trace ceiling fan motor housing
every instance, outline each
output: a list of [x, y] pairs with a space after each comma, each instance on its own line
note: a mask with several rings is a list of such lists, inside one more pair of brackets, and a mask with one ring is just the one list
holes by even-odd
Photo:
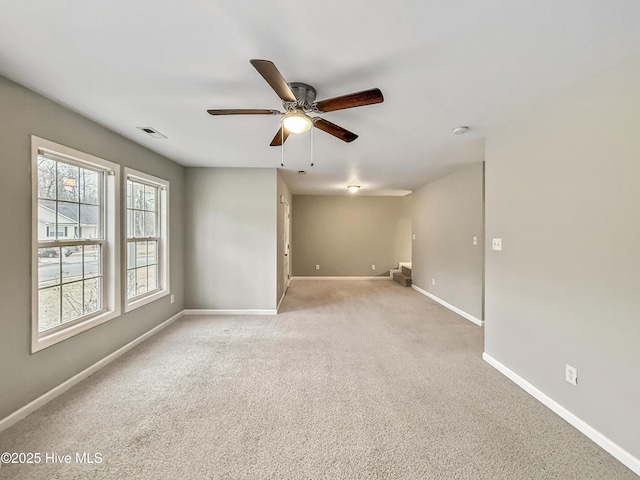
[[311, 86], [307, 84], [299, 82], [293, 82], [288, 84], [291, 91], [297, 99], [297, 102], [283, 102], [283, 106], [289, 111], [302, 108], [301, 109], [306, 112], [314, 111], [314, 104], [316, 97], [316, 90]]

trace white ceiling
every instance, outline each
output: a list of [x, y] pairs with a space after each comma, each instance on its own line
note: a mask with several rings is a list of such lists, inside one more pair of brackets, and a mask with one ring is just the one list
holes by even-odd
[[[271, 59], [287, 80], [312, 84], [322, 99], [376, 87], [381, 89], [386, 100], [381, 104], [322, 114], [324, 118], [360, 135], [349, 145], [316, 129], [314, 136], [314, 167], [310, 167], [310, 135], [291, 136], [285, 144], [285, 179], [293, 194], [344, 194], [349, 183], [362, 184], [361, 194], [403, 194], [466, 163], [482, 160], [486, 129], [549, 97], [562, 92], [612, 65], [640, 53], [640, 3], [636, 0], [455, 0], [446, 2], [427, 0], [331, 0], [308, 2], [283, 0], [226, 2], [211, 0], [0, 0], [0, 74], [21, 84], [185, 166], [280, 167], [282, 150], [268, 145], [280, 125], [277, 116], [209, 116], [208, 108], [244, 108], [283, 109], [279, 99], [248, 61], [253, 58]], [[155, 141], [135, 127], [152, 126], [169, 138]], [[472, 127], [467, 135], [453, 136], [451, 130], [460, 124]]]

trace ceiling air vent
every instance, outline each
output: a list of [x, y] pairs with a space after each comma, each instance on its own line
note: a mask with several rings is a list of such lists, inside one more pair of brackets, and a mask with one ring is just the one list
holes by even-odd
[[167, 138], [167, 137], [153, 128], [149, 127], [136, 127], [140, 130], [141, 130], [149, 135], [154, 138], [159, 139], [163, 139]]

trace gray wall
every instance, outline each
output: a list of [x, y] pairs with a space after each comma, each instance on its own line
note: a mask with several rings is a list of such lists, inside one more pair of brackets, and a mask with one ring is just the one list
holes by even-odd
[[[411, 261], [411, 196], [400, 197], [346, 196], [316, 196], [294, 195], [292, 220], [293, 228], [292, 246], [293, 264], [293, 275], [298, 276], [369, 276], [388, 275], [390, 269], [398, 267], [398, 262]], [[375, 271], [370, 268], [373, 263], [377, 266]], [[320, 269], [316, 270], [314, 265], [320, 265]]]
[[277, 169], [207, 168], [188, 168], [186, 175], [186, 273], [186, 309], [275, 309], [277, 302]]
[[[292, 204], [292, 196], [286, 184], [278, 170], [277, 179], [277, 271], [277, 297], [276, 302], [279, 302], [286, 291], [288, 284], [288, 280], [285, 276], [285, 234], [284, 230], [285, 222], [286, 206], [284, 202], [289, 205], [289, 214], [291, 218]], [[289, 225], [289, 244], [291, 244], [291, 232], [292, 228], [290, 220]], [[290, 263], [288, 271], [292, 271], [291, 258], [291, 252], [288, 257]]]
[[[0, 77], [0, 168], [3, 184], [0, 190], [0, 226], [0, 346], [0, 419], [5, 417], [154, 327], [183, 309], [183, 226], [182, 221], [184, 172], [183, 168], [18, 85]], [[170, 305], [168, 296], [34, 354], [30, 354], [31, 302], [31, 153], [30, 138], [32, 134], [168, 180], [171, 184], [170, 228], [171, 284], [176, 303]]]
[[[486, 349], [487, 353], [636, 457], [640, 458], [640, 221], [640, 57], [633, 63], [621, 65], [584, 85], [546, 103], [488, 134], [486, 164]], [[578, 368], [578, 387], [565, 382], [565, 363]], [[503, 238], [503, 252], [491, 251], [490, 238]]]
[[[462, 168], [446, 177], [421, 187], [413, 193], [412, 227], [415, 238], [413, 242], [412, 277], [413, 284], [480, 320], [483, 319], [484, 246], [483, 163], [478, 162]], [[473, 245], [472, 238], [477, 237], [478, 245]]]

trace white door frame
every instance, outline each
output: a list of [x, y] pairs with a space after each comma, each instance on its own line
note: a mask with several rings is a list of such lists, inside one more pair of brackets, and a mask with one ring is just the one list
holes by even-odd
[[291, 278], [291, 266], [290, 243], [290, 207], [286, 199], [283, 201], [284, 207], [283, 223], [284, 246], [284, 259], [283, 263], [284, 287], [284, 293], [288, 289]]

